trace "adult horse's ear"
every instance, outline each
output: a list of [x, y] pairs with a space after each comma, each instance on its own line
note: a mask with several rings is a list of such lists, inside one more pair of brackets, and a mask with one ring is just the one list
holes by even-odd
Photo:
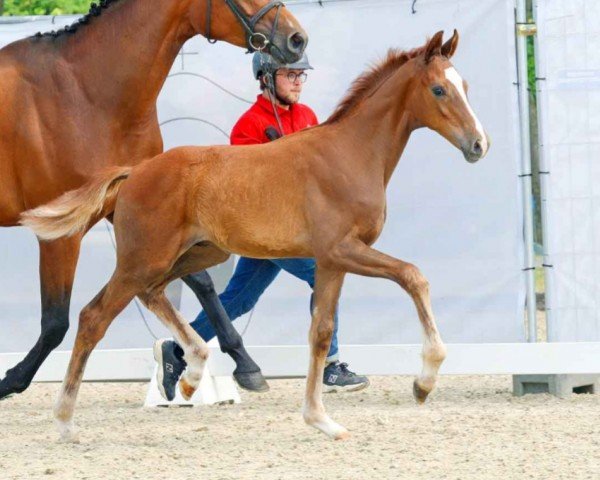
[[446, 42], [442, 45], [441, 50], [441, 54], [449, 59], [453, 56], [456, 50], [458, 43], [459, 35], [456, 29], [454, 29], [453, 36]]
[[437, 55], [441, 55], [441, 51], [443, 36], [443, 31], [439, 31], [430, 39], [426, 47], [425, 52], [425, 62], [428, 63], [433, 57]]

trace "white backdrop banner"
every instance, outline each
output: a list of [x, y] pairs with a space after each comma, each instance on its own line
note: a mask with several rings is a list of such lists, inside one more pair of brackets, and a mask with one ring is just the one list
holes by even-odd
[[545, 0], [537, 2], [538, 44], [538, 83], [541, 112], [542, 152], [548, 177], [545, 182], [547, 225], [545, 233], [549, 282], [547, 286], [547, 305], [551, 310], [551, 321], [548, 326], [548, 338], [553, 341], [600, 341], [600, 1]]
[[[389, 47], [413, 48], [440, 29], [458, 29], [462, 37], [453, 63], [469, 84], [470, 101], [493, 141], [489, 155], [477, 165], [467, 164], [460, 153], [434, 132], [422, 130], [414, 134], [388, 189], [388, 221], [376, 248], [419, 266], [431, 283], [433, 306], [443, 338], [448, 342], [521, 342], [525, 335], [523, 322], [524, 290], [522, 268], [522, 223], [518, 176], [518, 134], [513, 1], [501, 0], [420, 0], [411, 14], [412, 0], [357, 0], [330, 2], [291, 2], [287, 4], [311, 36], [307, 52], [315, 69], [309, 73], [302, 101], [312, 107], [323, 121], [329, 115], [353, 79], [371, 63], [383, 57]], [[176, 61], [158, 102], [166, 149], [177, 145], [227, 143], [230, 129], [259, 91], [251, 75], [251, 56], [227, 44], [210, 45], [199, 36], [187, 43]], [[393, 344], [421, 342], [420, 327], [415, 310], [406, 293], [389, 281], [348, 276], [340, 303], [340, 340], [342, 344]], [[36, 245], [32, 234], [18, 229], [4, 229], [0, 237], [0, 323], [8, 334], [0, 336], [0, 352], [29, 350], [39, 332], [39, 294]], [[283, 272], [259, 301], [249, 325], [249, 315], [236, 322], [248, 345], [282, 345], [305, 344], [309, 325], [309, 287]], [[76, 322], [78, 312], [108, 280], [115, 262], [108, 227], [101, 223], [85, 238], [73, 295], [71, 321]], [[137, 307], [131, 304], [110, 329], [100, 348], [150, 347], [152, 339]], [[74, 17], [36, 19], [27, 22], [0, 25], [0, 44], [71, 23]], [[181, 311], [192, 321], [200, 306], [186, 287], [182, 288]], [[165, 333], [149, 312], [144, 313], [151, 328], [157, 335]], [[75, 332], [73, 328], [61, 348], [69, 349]], [[231, 266], [225, 265], [220, 271], [228, 275]]]

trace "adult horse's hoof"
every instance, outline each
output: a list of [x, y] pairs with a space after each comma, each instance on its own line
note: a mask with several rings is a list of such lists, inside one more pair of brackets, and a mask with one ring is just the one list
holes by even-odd
[[11, 396], [11, 392], [8, 389], [4, 384], [5, 382], [1, 380], [0, 381], [0, 401], [8, 398]]
[[413, 393], [414, 397], [418, 404], [423, 404], [426, 400], [430, 392], [423, 389], [418, 385], [418, 382], [415, 378], [413, 385]]
[[19, 393], [13, 387], [8, 384], [8, 380], [9, 379], [5, 378], [1, 380], [0, 381], [0, 401], [10, 398], [16, 393]]
[[270, 388], [260, 370], [256, 372], [248, 372], [242, 373], [234, 371], [233, 376], [239, 387], [252, 392], [263, 393], [269, 390]]

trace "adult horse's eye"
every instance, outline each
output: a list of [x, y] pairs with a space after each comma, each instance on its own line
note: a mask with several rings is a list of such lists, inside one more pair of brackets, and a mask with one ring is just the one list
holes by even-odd
[[432, 89], [432, 93], [437, 97], [441, 97], [445, 95], [445, 90], [440, 86], [434, 86]]

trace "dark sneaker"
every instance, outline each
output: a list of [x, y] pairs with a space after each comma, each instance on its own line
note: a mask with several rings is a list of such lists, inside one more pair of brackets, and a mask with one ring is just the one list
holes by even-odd
[[160, 339], [155, 342], [153, 350], [155, 360], [158, 364], [157, 377], [157, 382], [159, 390], [163, 398], [171, 402], [175, 397], [177, 383], [180, 377], [187, 365], [185, 361], [182, 357], [182, 349], [172, 340], [164, 339]]
[[369, 386], [369, 381], [367, 377], [358, 375], [348, 369], [348, 363], [333, 362], [325, 367], [323, 380], [324, 386], [323, 388], [324, 392], [347, 391], [359, 391]]

